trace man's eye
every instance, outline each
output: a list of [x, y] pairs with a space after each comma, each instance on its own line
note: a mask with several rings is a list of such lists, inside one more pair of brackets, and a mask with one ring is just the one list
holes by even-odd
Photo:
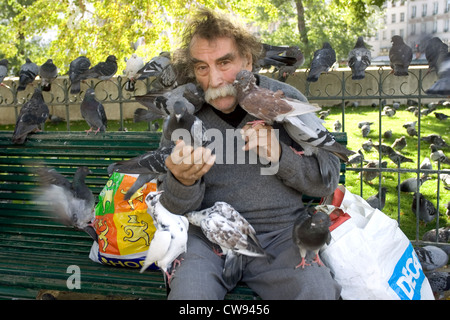
[[201, 66], [196, 66], [195, 68], [195, 72], [200, 75], [205, 75], [208, 71], [208, 67], [204, 65], [199, 65]]

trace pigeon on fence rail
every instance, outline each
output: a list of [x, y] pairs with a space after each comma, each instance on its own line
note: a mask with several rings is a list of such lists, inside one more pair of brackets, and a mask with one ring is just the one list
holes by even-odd
[[200, 227], [207, 239], [221, 248], [222, 252], [217, 254], [226, 256], [222, 273], [225, 283], [235, 284], [241, 278], [242, 268], [242, 260], [240, 255], [255, 257], [265, 257], [271, 260], [271, 257], [267, 255], [256, 236], [255, 230], [245, 218], [229, 204], [224, 202], [217, 202], [211, 207], [203, 210], [190, 212], [186, 214], [188, 221], [194, 225]]
[[285, 56], [288, 57], [294, 57], [296, 61], [292, 64], [287, 64], [283, 66], [281, 66], [278, 70], [278, 80], [284, 82], [287, 80], [288, 76], [293, 75], [295, 75], [295, 71], [301, 66], [302, 66], [305, 60], [304, 56], [300, 49], [296, 46], [290, 46], [286, 51]]
[[49, 115], [49, 111], [48, 107], [43, 98], [41, 88], [36, 88], [30, 100], [25, 103], [22, 107], [16, 122], [15, 129], [12, 138], [12, 142], [15, 144], [23, 144], [26, 139], [28, 134], [40, 131], [42, 125], [47, 119]]
[[158, 56], [154, 57], [142, 67], [138, 70], [137, 75], [137, 79], [141, 80], [145, 79], [149, 77], [156, 76], [160, 75], [163, 70], [171, 63], [170, 53], [165, 51], [162, 51]]
[[442, 150], [439, 150], [437, 146], [433, 144], [431, 144], [430, 147], [431, 152], [430, 157], [431, 160], [436, 162], [440, 162], [442, 164], [450, 164], [450, 158], [447, 157]]
[[108, 80], [112, 78], [117, 71], [118, 67], [117, 64], [117, 60], [115, 56], [116, 55], [109, 55], [104, 62], [100, 62], [83, 73], [82, 76], [85, 79], [93, 79], [91, 78], [102, 80]]
[[128, 91], [134, 91], [135, 89], [135, 83], [137, 79], [139, 70], [140, 70], [144, 67], [144, 63], [142, 58], [140, 57], [135, 53], [133, 53], [130, 58], [126, 61], [126, 67], [124, 71], [124, 74], [128, 79], [125, 85], [125, 89]]
[[186, 217], [174, 214], [170, 212], [161, 204], [159, 200], [161, 192], [152, 192], [147, 195], [145, 201], [148, 207], [148, 211], [153, 218], [156, 228], [153, 238], [148, 249], [144, 264], [140, 271], [142, 274], [151, 264], [156, 263], [158, 267], [162, 269], [169, 283], [174, 273], [174, 268], [182, 262], [177, 258], [187, 250], [187, 244], [189, 223]]
[[425, 91], [427, 94], [446, 95], [446, 96], [450, 95], [450, 53], [446, 53], [443, 58], [438, 68], [438, 79], [430, 88]]
[[382, 187], [381, 189], [381, 193], [380, 195], [380, 191], [375, 195], [373, 195], [367, 198], [367, 203], [372, 207], [381, 211], [384, 207], [385, 205], [387, 189], [386, 187]]
[[365, 71], [367, 67], [371, 65], [371, 52], [366, 47], [362, 36], [359, 36], [353, 49], [349, 52], [348, 59], [348, 64], [352, 71], [352, 79], [356, 80], [365, 79]]
[[[420, 220], [426, 223], [430, 222], [436, 218], [437, 211], [433, 203], [424, 197], [424, 195], [420, 193], [415, 192], [413, 195], [412, 203], [411, 208], [412, 212], [417, 216], [418, 214], [419, 220]], [[419, 196], [419, 205], [417, 208], [417, 196]]]
[[314, 55], [306, 81], [311, 82], [317, 82], [319, 77], [322, 72], [328, 72], [328, 71], [336, 61], [336, 55], [335, 51], [328, 42], [324, 42], [322, 48], [314, 52]]
[[445, 148], [450, 147], [444, 140], [440, 135], [436, 134], [430, 134], [430, 135], [422, 137], [421, 138], [422, 141], [426, 141], [427, 143], [434, 144], [436, 147], [441, 148]]
[[255, 77], [250, 71], [242, 70], [237, 75], [233, 85], [236, 89], [238, 102], [241, 107], [250, 114], [260, 120], [256, 122], [263, 122], [271, 125], [275, 122], [281, 123], [291, 138], [302, 147], [303, 151], [301, 153], [307, 156], [316, 154], [319, 162], [319, 166], [324, 184], [328, 185], [330, 177], [329, 176], [327, 157], [320, 156], [319, 153], [325, 151], [331, 152], [344, 161], [348, 161], [348, 156], [354, 153], [336, 141], [331, 133], [321, 124], [325, 122], [312, 113], [321, 109], [308, 103], [286, 97], [281, 90], [274, 92], [268, 89], [257, 86]]
[[412, 60], [413, 54], [411, 47], [405, 44], [402, 37], [397, 35], [394, 35], [391, 40], [393, 44], [389, 51], [389, 55], [390, 65], [395, 76], [408, 76], [408, 68]]
[[448, 52], [448, 44], [443, 43], [441, 39], [437, 37], [432, 37], [434, 38], [429, 39], [426, 46], [425, 51], [425, 56], [429, 66], [429, 72], [434, 70], [438, 71], [441, 63], [443, 59]]
[[95, 90], [89, 87], [86, 92], [80, 106], [81, 115], [90, 127], [86, 132], [88, 134], [94, 130], [96, 135], [99, 131], [105, 133], [108, 121], [106, 117], [105, 109], [101, 103], [95, 99]]
[[17, 91], [21, 91], [25, 90], [26, 86], [34, 81], [39, 72], [39, 67], [28, 58], [27, 57], [26, 62], [26, 63], [21, 66], [19, 73], [19, 84], [17, 90]]
[[79, 166], [76, 171], [71, 182], [65, 177], [53, 169], [41, 167], [36, 170], [39, 176], [40, 186], [40, 194], [37, 199], [48, 204], [49, 211], [63, 224], [77, 228], [86, 232], [95, 240], [97, 240], [97, 236], [91, 224], [94, 217], [95, 198], [91, 190], [86, 186], [85, 179], [87, 175], [92, 173], [86, 166]]
[[417, 179], [417, 177], [413, 177], [406, 179], [400, 183], [400, 191], [409, 193], [412, 192], [418, 192], [417, 186], [418, 184], [419, 188], [419, 190], [423, 183], [431, 179], [431, 177], [424, 175], [423, 175]]
[[43, 91], [50, 91], [51, 89], [51, 84], [53, 80], [57, 78], [58, 74], [58, 70], [52, 59], [48, 59], [45, 63], [40, 66], [39, 71], [39, 76], [41, 80], [41, 84], [40, 84]]
[[331, 224], [330, 218], [328, 214], [322, 211], [317, 211], [311, 214], [307, 211], [310, 209], [304, 209], [304, 211], [300, 213], [297, 219], [295, 220], [293, 230], [293, 236], [292, 236], [294, 243], [298, 246], [301, 258], [300, 263], [294, 268], [309, 266], [311, 265], [306, 263], [306, 256], [308, 251], [313, 251], [315, 255], [313, 262], [317, 263], [319, 266], [323, 265], [319, 257], [319, 251], [325, 244], [329, 244], [331, 237], [329, 227]]
[[70, 93], [75, 94], [79, 93], [81, 88], [81, 81], [86, 79], [85, 73], [90, 69], [91, 63], [88, 58], [84, 56], [80, 56], [72, 61], [69, 66], [69, 70], [68, 75], [71, 85]]
[[1, 59], [0, 62], [0, 85], [2, 86], [6, 86], [3, 82], [4, 78], [8, 75], [8, 67], [9, 61], [6, 59]]

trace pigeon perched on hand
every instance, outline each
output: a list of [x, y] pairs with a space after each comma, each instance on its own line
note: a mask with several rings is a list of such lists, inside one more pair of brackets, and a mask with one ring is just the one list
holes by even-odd
[[386, 187], [382, 187], [381, 189], [381, 193], [380, 195], [380, 191], [375, 195], [373, 195], [367, 198], [366, 200], [369, 205], [375, 209], [383, 210], [381, 209], [383, 209], [385, 205], [387, 188]]
[[65, 225], [74, 227], [78, 229], [83, 230], [96, 240], [97, 236], [91, 224], [92, 220], [95, 218], [94, 213], [95, 198], [91, 190], [86, 186], [85, 179], [87, 175], [92, 173], [86, 166], [80, 166], [76, 171], [71, 182], [65, 177], [53, 169], [44, 168], [42, 167], [37, 169], [40, 181], [40, 193], [38, 200], [48, 203], [49, 211], [53, 213], [55, 217]]
[[57, 78], [58, 72], [58, 70], [52, 59], [48, 59], [45, 63], [40, 66], [39, 71], [39, 76], [41, 80], [41, 84], [40, 84], [43, 91], [50, 91], [51, 89], [51, 84], [53, 80]]
[[105, 111], [103, 106], [100, 102], [96, 100], [95, 95], [95, 89], [89, 88], [86, 92], [83, 100], [80, 107], [81, 114], [90, 127], [90, 129], [86, 131], [88, 134], [94, 130], [96, 135], [99, 131], [105, 133], [107, 125], [107, 119]]
[[40, 131], [41, 126], [47, 119], [49, 115], [49, 111], [48, 107], [43, 98], [41, 88], [36, 88], [30, 100], [25, 103], [22, 107], [16, 122], [15, 129], [12, 138], [12, 142], [16, 144], [23, 144], [25, 141], [28, 134]]
[[[344, 161], [348, 161], [348, 155], [355, 153], [349, 150], [336, 141], [333, 136], [323, 125], [323, 120], [319, 119], [316, 115], [311, 113], [321, 109], [307, 103], [285, 97], [281, 91], [274, 92], [268, 89], [257, 86], [255, 77], [250, 71], [242, 70], [237, 75], [233, 85], [236, 89], [238, 102], [241, 107], [250, 114], [264, 122], [270, 125], [276, 122], [282, 123], [287, 132], [292, 139], [302, 147], [304, 155], [309, 156], [313, 154], [317, 154], [323, 150], [331, 152]], [[318, 155], [319, 166], [323, 182], [328, 185], [329, 181], [328, 158]]]
[[413, 54], [411, 47], [405, 44], [402, 37], [397, 35], [394, 35], [391, 40], [393, 44], [389, 51], [389, 55], [390, 65], [395, 76], [408, 76], [408, 68], [412, 60]]
[[371, 63], [371, 52], [366, 47], [362, 36], [359, 36], [355, 45], [353, 49], [349, 52], [348, 59], [348, 64], [352, 71], [352, 79], [356, 80], [365, 79], [365, 70]]
[[81, 81], [86, 79], [85, 73], [89, 70], [91, 63], [88, 58], [84, 56], [80, 56], [71, 62], [69, 66], [69, 70], [68, 74], [71, 85], [70, 93], [75, 94], [79, 93], [81, 89]]
[[[430, 222], [436, 218], [437, 211], [433, 203], [424, 197], [423, 194], [416, 192], [413, 196], [411, 208], [414, 214], [420, 218], [418, 219], [426, 223]], [[417, 206], [417, 195], [419, 198], [419, 206]]]
[[147, 195], [145, 200], [148, 207], [148, 211], [152, 217], [156, 227], [156, 231], [150, 244], [144, 264], [140, 272], [144, 272], [151, 264], [156, 263], [158, 267], [162, 269], [169, 283], [174, 272], [174, 268], [182, 262], [176, 258], [187, 251], [187, 244], [189, 223], [186, 217], [174, 214], [170, 212], [161, 204], [159, 200], [161, 192], [152, 192]]
[[9, 61], [7, 59], [3, 59], [1, 60], [0, 61], [0, 85], [2, 86], [6, 86], [3, 83], [4, 78], [8, 75], [8, 67]]
[[26, 86], [34, 81], [39, 72], [39, 67], [28, 58], [27, 57], [26, 62], [26, 63], [21, 66], [19, 73], [19, 84], [17, 90], [17, 91], [21, 91], [25, 90]]
[[301, 262], [294, 268], [309, 266], [311, 265], [306, 263], [306, 256], [308, 251], [313, 251], [315, 255], [313, 262], [317, 263], [319, 266], [323, 265], [319, 257], [319, 251], [325, 244], [329, 244], [331, 237], [329, 229], [331, 224], [329, 215], [326, 212], [318, 211], [310, 215], [307, 211], [309, 210], [305, 209], [294, 222], [293, 233], [292, 237], [294, 242], [298, 247], [300, 252]]
[[308, 75], [306, 80], [309, 82], [316, 82], [322, 72], [328, 72], [328, 71], [336, 61], [336, 55], [335, 51], [328, 42], [324, 42], [322, 48], [314, 52], [314, 56], [312, 61]]
[[82, 76], [84, 79], [88, 79], [93, 78], [101, 80], [108, 80], [113, 77], [115, 73], [116, 73], [118, 68], [117, 64], [117, 60], [115, 56], [113, 55], [109, 55], [104, 62], [100, 62], [83, 73]]
[[253, 257], [267, 257], [265, 252], [256, 236], [256, 232], [244, 217], [230, 205], [224, 202], [216, 202], [212, 207], [199, 211], [193, 211], [186, 214], [188, 221], [194, 225], [200, 227], [207, 239], [213, 243], [220, 246], [222, 253], [217, 254], [225, 256], [223, 275], [224, 281], [232, 284], [237, 282], [240, 278], [242, 268], [240, 265], [241, 261], [238, 255], [243, 255]]
[[442, 54], [443, 57], [437, 70], [438, 72], [438, 79], [430, 88], [425, 91], [428, 94], [446, 95], [446, 96], [450, 95], [450, 53]]

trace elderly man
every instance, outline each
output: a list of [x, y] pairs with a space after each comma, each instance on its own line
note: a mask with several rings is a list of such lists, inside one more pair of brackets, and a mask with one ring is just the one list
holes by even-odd
[[[202, 120], [206, 128], [212, 128], [222, 133], [225, 153], [234, 152], [235, 162], [220, 160], [206, 148], [200, 147], [194, 149], [180, 141], [173, 152], [173, 156], [167, 158], [166, 165], [170, 171], [160, 187], [165, 190], [160, 200], [167, 209], [176, 214], [180, 214], [210, 207], [217, 201], [227, 202], [243, 215], [256, 230], [258, 238], [265, 250], [273, 259], [241, 256], [235, 279], [243, 281], [263, 299], [337, 299], [340, 294], [340, 287], [333, 279], [328, 268], [314, 264], [303, 268], [294, 268], [301, 259], [298, 248], [292, 242], [292, 226], [299, 214], [304, 214], [302, 199], [302, 194], [319, 197], [331, 194], [337, 186], [339, 177], [339, 160], [335, 155], [324, 153], [329, 157], [331, 185], [325, 186], [322, 182], [316, 156], [298, 156], [291, 147], [300, 149], [280, 125], [249, 125], [255, 118], [248, 114], [238, 105], [232, 85], [239, 70], [251, 70], [261, 52], [261, 43], [242, 28], [208, 10], [200, 10], [193, 23], [189, 24], [183, 35], [184, 42], [177, 56], [182, 58], [181, 64], [186, 65], [204, 91], [206, 103], [196, 115]], [[214, 252], [214, 245], [208, 241], [199, 228], [190, 225], [187, 252], [181, 256], [183, 262], [174, 270], [170, 283], [169, 299], [222, 299], [236, 284], [224, 280], [222, 272], [225, 259]], [[287, 96], [306, 101], [305, 97], [295, 88], [272, 79], [257, 75], [259, 85], [273, 90], [282, 89]], [[257, 163], [237, 161], [238, 154], [243, 152], [248, 155], [253, 152], [266, 159]], [[228, 130], [234, 130], [240, 134], [231, 136], [236, 140], [244, 137], [243, 150], [237, 150], [237, 144], [226, 140]], [[277, 171], [273, 174], [261, 174], [261, 169], [269, 164], [277, 164]]]

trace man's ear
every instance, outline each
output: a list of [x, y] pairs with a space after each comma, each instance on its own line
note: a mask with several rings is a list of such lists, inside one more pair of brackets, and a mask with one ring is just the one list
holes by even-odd
[[246, 60], [244, 68], [249, 71], [252, 71], [253, 67], [252, 61], [252, 57], [251, 53], [246, 53], [245, 56], [245, 60]]

